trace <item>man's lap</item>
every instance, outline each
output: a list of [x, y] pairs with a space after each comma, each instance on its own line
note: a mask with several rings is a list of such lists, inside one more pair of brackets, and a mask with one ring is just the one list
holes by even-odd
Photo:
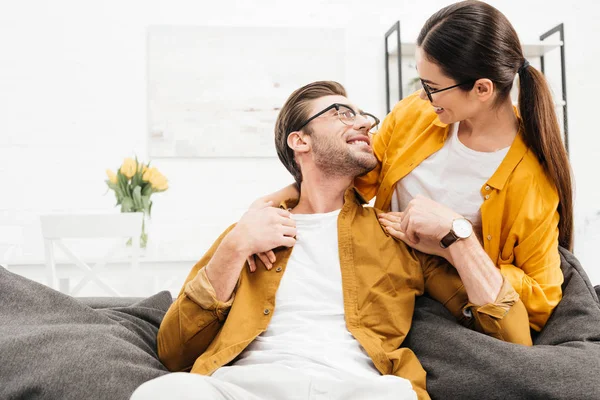
[[240, 366], [224, 367], [218, 370], [210, 377], [186, 373], [177, 373], [166, 375], [148, 382], [139, 387], [132, 396], [131, 400], [141, 400], [165, 398], [176, 398], [186, 400], [207, 398], [221, 400], [279, 400], [284, 399], [291, 400], [343, 399], [347, 400], [368, 398], [387, 399], [417, 399], [409, 381], [395, 376], [377, 376], [373, 378], [358, 378], [350, 377], [346, 380], [320, 379], [284, 366], [272, 365], [257, 365], [255, 366]]

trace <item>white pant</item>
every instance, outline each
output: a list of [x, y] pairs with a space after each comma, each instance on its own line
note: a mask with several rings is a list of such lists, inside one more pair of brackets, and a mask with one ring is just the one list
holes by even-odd
[[208, 399], [213, 400], [380, 400], [399, 400], [418, 399], [409, 380], [390, 375], [376, 376], [369, 378], [348, 377], [344, 380], [325, 379], [312, 376], [285, 366], [271, 365], [252, 366], [235, 366], [219, 368], [211, 377], [188, 373], [171, 373], [144, 383], [132, 394], [131, 400], [169, 399], [186, 400]]

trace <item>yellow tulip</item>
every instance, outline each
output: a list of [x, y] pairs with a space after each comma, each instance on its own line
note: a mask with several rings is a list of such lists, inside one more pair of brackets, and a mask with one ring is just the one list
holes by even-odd
[[108, 169], [107, 168], [106, 173], [108, 177], [110, 182], [114, 184], [118, 183], [117, 182], [117, 176], [112, 170]]
[[149, 168], [147, 168], [143, 173], [142, 177], [143, 181], [150, 182], [150, 181], [156, 172], [159, 172], [153, 167]]
[[165, 176], [160, 173], [157, 169], [154, 169], [154, 170], [148, 181], [149, 181], [153, 189], [161, 191], [163, 191], [168, 189], [168, 182]]
[[137, 169], [137, 165], [136, 161], [130, 158], [126, 158], [123, 163], [120, 169], [120, 172], [129, 179], [131, 179], [135, 174]]

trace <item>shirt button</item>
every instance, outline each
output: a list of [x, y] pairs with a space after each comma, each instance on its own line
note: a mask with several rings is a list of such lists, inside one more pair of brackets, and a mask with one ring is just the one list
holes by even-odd
[[491, 240], [492, 238], [491, 234], [490, 236], [489, 234], [487, 237], [487, 240]]
[[490, 186], [488, 185], [486, 185], [485, 188], [486, 191], [489, 191], [490, 190]]
[[282, 271], [282, 267], [277, 267], [276, 270], [276, 272], [281, 272]]
[[270, 310], [269, 309], [265, 309], [264, 311], [264, 315], [269, 315], [270, 314]]
[[490, 195], [485, 195], [485, 198], [486, 200], [489, 199]]

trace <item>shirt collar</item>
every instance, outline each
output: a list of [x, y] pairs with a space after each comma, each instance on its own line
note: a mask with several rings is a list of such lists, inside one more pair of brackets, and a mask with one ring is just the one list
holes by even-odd
[[512, 172], [521, 161], [527, 152], [528, 148], [523, 138], [521, 129], [519, 130], [507, 154], [496, 171], [488, 181], [489, 185], [499, 190], [502, 190]]
[[[354, 202], [361, 206], [368, 203], [354, 186], [350, 186], [345, 192], [344, 197], [344, 205], [349, 203]], [[287, 210], [294, 208], [299, 202], [299, 198], [291, 198], [281, 202], [279, 206], [281, 208]]]

